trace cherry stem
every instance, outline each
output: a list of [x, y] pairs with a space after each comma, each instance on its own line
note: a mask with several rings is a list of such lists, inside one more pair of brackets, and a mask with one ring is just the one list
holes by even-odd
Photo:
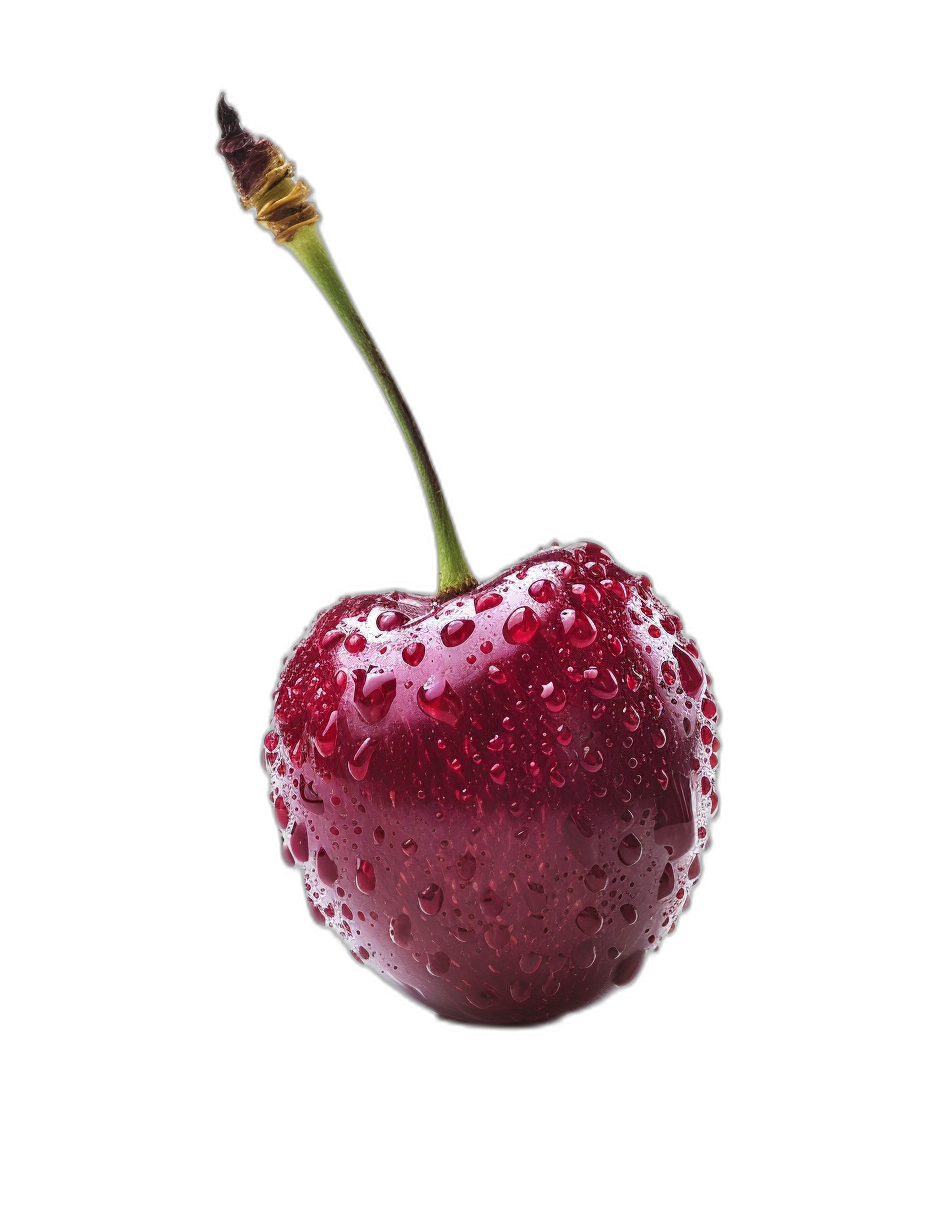
[[341, 279], [316, 225], [300, 227], [286, 246], [307, 270], [345, 327], [372, 372], [393, 412], [414, 461], [427, 499], [437, 544], [439, 573], [437, 599], [444, 600], [472, 589], [477, 584], [463, 552], [435, 469], [416, 421], [393, 375], [369, 333]]

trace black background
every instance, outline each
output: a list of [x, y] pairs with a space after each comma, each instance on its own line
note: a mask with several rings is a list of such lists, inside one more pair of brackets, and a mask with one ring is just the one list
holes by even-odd
[[[756, 1002], [770, 971], [755, 928], [776, 805], [776, 766], [764, 766], [754, 691], [776, 631], [762, 605], [770, 559], [778, 549], [780, 510], [771, 490], [777, 376], [763, 337], [771, 319], [757, 234], [767, 226], [751, 149], [737, 116], [661, 112], [658, 101], [589, 106], [536, 92], [522, 101], [484, 95], [478, 108], [457, 96], [374, 91], [351, 120], [309, 86], [226, 74], [191, 93], [188, 159], [197, 222], [176, 241], [190, 256], [174, 347], [189, 358], [197, 445], [175, 476], [189, 510], [197, 563], [184, 594], [191, 644], [191, 726], [211, 788], [190, 797], [190, 823], [201, 829], [203, 860], [195, 875], [196, 941], [185, 946], [199, 1005], [242, 1071], [304, 1072], [307, 1053], [349, 1064], [351, 1047], [388, 1048], [397, 1064], [430, 1046], [452, 1059], [457, 1045], [525, 1068], [543, 1047], [593, 1055], [675, 1076], [684, 1066], [712, 1068], [759, 1031]], [[329, 250], [421, 422], [474, 571], [485, 579], [549, 541], [599, 540], [627, 567], [646, 572], [698, 642], [722, 707], [721, 810], [693, 907], [634, 987], [586, 1014], [539, 1032], [485, 1032], [444, 1025], [356, 966], [342, 945], [309, 921], [298, 876], [283, 867], [259, 754], [280, 663], [316, 612], [350, 591], [434, 590], [435, 562], [428, 517], [408, 455], [370, 376], [303, 270], [241, 211], [215, 145], [213, 107], [222, 86], [248, 126], [275, 139], [314, 188]]]

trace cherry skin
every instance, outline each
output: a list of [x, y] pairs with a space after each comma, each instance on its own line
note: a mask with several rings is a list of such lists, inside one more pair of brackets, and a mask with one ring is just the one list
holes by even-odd
[[447, 1017], [487, 1024], [523, 1024], [550, 1019], [588, 1004], [635, 978], [647, 954], [673, 929], [698, 877], [710, 817], [717, 809], [718, 713], [701, 660], [678, 618], [652, 592], [649, 579], [625, 572], [598, 544], [543, 549], [492, 581], [448, 601], [407, 594], [353, 596], [320, 615], [284, 665], [265, 748], [274, 816], [288, 862], [300, 869], [313, 916], [339, 933], [355, 957]]

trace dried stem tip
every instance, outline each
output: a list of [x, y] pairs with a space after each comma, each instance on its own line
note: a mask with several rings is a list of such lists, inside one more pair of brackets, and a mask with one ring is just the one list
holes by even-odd
[[225, 159], [232, 174], [243, 208], [257, 210], [257, 221], [271, 231], [279, 242], [290, 242], [300, 228], [315, 224], [320, 216], [312, 202], [308, 200], [312, 190], [305, 181], [293, 179], [294, 165], [288, 162], [278, 147], [265, 138], [257, 139], [241, 126], [236, 110], [220, 95], [217, 112], [222, 137], [217, 148]]

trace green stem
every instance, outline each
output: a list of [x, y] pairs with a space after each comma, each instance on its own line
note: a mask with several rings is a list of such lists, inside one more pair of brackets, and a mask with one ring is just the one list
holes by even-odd
[[476, 584], [461, 547], [434, 467], [417, 424], [389, 368], [377, 348], [355, 307], [334, 265], [317, 226], [302, 226], [286, 245], [309, 273], [340, 319], [370, 368], [393, 412], [416, 466], [428, 503], [437, 544], [439, 571], [438, 598], [443, 600], [472, 589]]

